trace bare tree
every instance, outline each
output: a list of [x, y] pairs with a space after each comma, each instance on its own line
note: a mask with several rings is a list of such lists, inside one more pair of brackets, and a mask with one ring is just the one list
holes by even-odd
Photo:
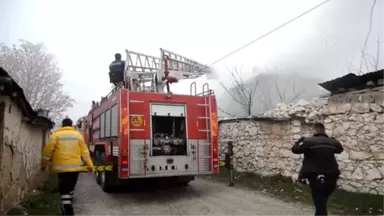
[[240, 105], [247, 115], [252, 115], [252, 106], [254, 102], [254, 96], [256, 92], [258, 84], [258, 81], [256, 80], [253, 82], [246, 85], [245, 85], [242, 74], [242, 69], [241, 67], [239, 71], [236, 66], [232, 69], [227, 68], [230, 73], [233, 83], [234, 88], [230, 88], [226, 87], [223, 83], [219, 83], [224, 89], [231, 97], [234, 101]]
[[376, 57], [376, 61], [374, 67], [375, 65], [375, 69], [376, 71], [378, 70], [380, 55], [380, 41], [378, 37], [377, 39], [377, 50]]
[[[296, 76], [290, 76], [288, 80], [285, 81], [283, 85], [279, 82], [279, 75], [276, 71], [276, 69], [271, 69], [273, 70], [269, 70], [269, 72], [274, 74], [274, 88], [277, 94], [280, 103], [290, 103], [296, 100], [302, 95], [305, 90], [306, 89], [298, 89], [297, 81]], [[288, 97], [286, 93], [290, 93], [288, 95], [291, 95]]]
[[373, 3], [370, 11], [369, 18], [369, 27], [364, 43], [364, 45], [361, 52], [360, 64], [358, 70], [357, 68], [353, 66], [351, 62], [350, 63], [348, 68], [349, 72], [355, 73], [360, 75], [364, 73], [363, 70], [364, 65], [365, 67], [366, 72], [375, 71], [379, 70], [378, 69], [379, 62], [380, 56], [380, 43], [379, 39], [376, 40], [377, 46], [377, 48], [376, 57], [366, 52], [366, 50], [371, 32], [372, 31], [373, 15], [374, 9], [376, 5], [377, 0], [373, 0]]
[[261, 103], [262, 101], [260, 111], [263, 112], [265, 112], [273, 108], [275, 105], [272, 99], [271, 94], [272, 96], [271, 89], [269, 88], [262, 90]]
[[43, 43], [34, 43], [24, 40], [20, 40], [21, 44], [18, 48], [16, 45], [9, 47], [4, 44], [0, 44], [0, 65], [6, 69], [19, 85], [23, 88], [25, 96], [33, 108], [36, 109], [41, 108], [50, 110], [50, 117], [55, 121], [63, 117], [64, 112], [69, 108], [73, 106], [74, 100], [67, 94], [63, 90], [63, 85], [60, 80], [62, 74], [57, 64], [53, 55], [47, 52]]
[[233, 118], [237, 117], [236, 116], [229, 112], [219, 107], [218, 106], [218, 110], [227, 115]]
[[376, 52], [376, 56], [374, 57], [373, 55], [362, 51], [361, 60], [361, 65], [358, 69], [352, 62], [353, 62], [353, 58], [352, 57], [349, 61], [348, 69], [348, 73], [354, 73], [360, 75], [364, 74], [365, 73], [364, 71], [368, 72], [372, 71], [376, 71], [379, 70], [380, 52], [380, 43], [379, 39], [376, 41], [377, 45]]

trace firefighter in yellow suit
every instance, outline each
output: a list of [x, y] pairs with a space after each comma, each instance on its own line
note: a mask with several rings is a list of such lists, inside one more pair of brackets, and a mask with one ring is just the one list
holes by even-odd
[[63, 215], [74, 215], [72, 203], [74, 189], [76, 185], [79, 173], [79, 172], [84, 171], [83, 165], [85, 164], [89, 172], [93, 172], [93, 163], [90, 157], [89, 151], [84, 141], [83, 137], [72, 125], [72, 120], [66, 117], [62, 122], [62, 127], [55, 131], [51, 136], [48, 144], [44, 147], [41, 165], [41, 170], [44, 172], [49, 162], [51, 162], [51, 168], [53, 172], [58, 173], [59, 191], [61, 198], [61, 207]]

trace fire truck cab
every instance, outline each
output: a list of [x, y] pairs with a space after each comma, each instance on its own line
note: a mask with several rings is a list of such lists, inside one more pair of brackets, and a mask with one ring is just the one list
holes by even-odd
[[181, 95], [173, 94], [170, 90], [170, 84], [183, 79], [194, 78], [211, 72], [209, 67], [166, 50], [160, 49], [162, 57], [158, 58], [126, 50], [126, 59], [124, 87], [115, 89], [99, 102], [92, 101], [92, 107], [88, 114], [82, 121], [81, 128], [96, 166], [95, 175], [96, 180], [103, 190], [108, 192], [112, 186], [119, 186], [122, 181], [126, 182], [131, 179], [166, 178], [182, 184], [187, 184], [197, 176], [218, 173], [219, 169], [218, 150], [218, 129], [216, 97], [207, 83], [201, 88], [201, 92], [197, 93], [196, 82], [192, 83], [190, 87], [190, 95]]

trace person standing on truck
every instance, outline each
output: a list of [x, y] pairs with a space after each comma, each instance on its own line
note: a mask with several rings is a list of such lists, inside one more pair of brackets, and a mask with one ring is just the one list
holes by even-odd
[[292, 148], [292, 152], [295, 154], [304, 154], [304, 158], [302, 167], [300, 171], [299, 178], [308, 180], [312, 194], [312, 198], [315, 206], [315, 215], [327, 215], [327, 201], [329, 197], [336, 188], [338, 179], [340, 175], [339, 167], [334, 154], [339, 154], [343, 152], [343, 148], [340, 142], [334, 138], [329, 137], [325, 132], [325, 126], [321, 123], [315, 123], [313, 127], [314, 133], [313, 137], [305, 138], [303, 137], [296, 142]]
[[51, 168], [53, 172], [58, 173], [58, 185], [61, 198], [61, 207], [63, 215], [74, 215], [72, 203], [74, 189], [76, 185], [79, 173], [79, 172], [84, 171], [83, 164], [85, 163], [89, 172], [93, 172], [93, 163], [83, 137], [72, 125], [72, 120], [66, 117], [62, 122], [62, 127], [55, 131], [50, 137], [49, 142], [44, 148], [41, 163], [41, 171], [44, 172], [49, 162], [51, 162]]
[[120, 53], [116, 53], [115, 56], [115, 60], [110, 64], [109, 69], [110, 70], [109, 75], [110, 79], [110, 83], [113, 83], [115, 86], [116, 87], [119, 85], [124, 84], [124, 75], [125, 61], [122, 61], [121, 59], [121, 55]]

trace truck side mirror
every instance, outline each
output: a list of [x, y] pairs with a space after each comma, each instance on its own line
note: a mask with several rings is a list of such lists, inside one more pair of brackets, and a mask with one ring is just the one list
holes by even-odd
[[82, 128], [82, 122], [80, 120], [77, 124], [77, 128], [80, 129]]

